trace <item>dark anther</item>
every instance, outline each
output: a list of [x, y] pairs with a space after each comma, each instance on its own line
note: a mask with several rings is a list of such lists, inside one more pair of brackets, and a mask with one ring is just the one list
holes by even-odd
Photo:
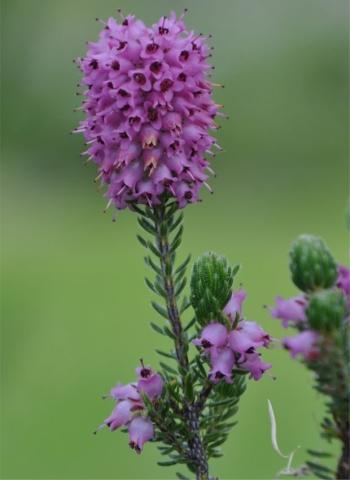
[[158, 113], [155, 107], [149, 107], [148, 112], [148, 119], [151, 121], [156, 121], [158, 117]]
[[123, 89], [119, 89], [118, 94], [119, 92], [119, 95], [123, 97], [127, 97], [131, 95], [127, 92], [127, 91]]
[[165, 79], [161, 82], [160, 86], [161, 90], [163, 93], [167, 91], [172, 87], [173, 83], [174, 82], [170, 79]]
[[120, 41], [119, 44], [119, 48], [118, 46], [117, 50], [122, 50], [126, 47], [127, 43], [126, 41]]
[[136, 83], [141, 84], [139, 85], [144, 85], [146, 82], [146, 78], [144, 74], [140, 73], [135, 73], [133, 76], [134, 79]]
[[91, 67], [94, 69], [98, 69], [98, 61], [96, 59], [92, 59], [89, 65]]
[[116, 71], [118, 71], [120, 69], [120, 65], [118, 61], [116, 60], [114, 60], [111, 65], [111, 68]]
[[155, 43], [151, 43], [147, 45], [146, 49], [147, 53], [151, 54], [156, 52], [158, 50], [159, 46], [159, 45]]
[[153, 62], [150, 66], [150, 69], [152, 73], [156, 74], [160, 72], [162, 64], [160, 62], [156, 61], [157, 62]]
[[179, 57], [181, 61], [187, 61], [189, 57], [189, 52], [187, 50], [183, 50], [180, 55], [180, 57]]

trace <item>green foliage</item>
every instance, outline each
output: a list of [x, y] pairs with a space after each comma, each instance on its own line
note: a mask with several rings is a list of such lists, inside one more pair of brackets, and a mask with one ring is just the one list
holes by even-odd
[[337, 289], [332, 290], [325, 290], [317, 292], [312, 295], [306, 312], [309, 323], [312, 328], [319, 331], [327, 331], [338, 330], [347, 314], [348, 309], [346, 299], [343, 293]]
[[[145, 278], [146, 285], [160, 300], [150, 302], [153, 308], [163, 321], [161, 325], [151, 321], [152, 329], [162, 335], [169, 337], [174, 347], [170, 352], [156, 350], [163, 360], [159, 362], [162, 374], [166, 381], [163, 396], [155, 403], [146, 401], [147, 413], [156, 426], [156, 438], [160, 452], [168, 458], [158, 464], [162, 466], [167, 466], [185, 463], [191, 472], [198, 473], [198, 461], [206, 463], [208, 458], [221, 456], [219, 446], [226, 440], [231, 429], [235, 424], [232, 419], [238, 410], [238, 402], [245, 389], [245, 375], [235, 371], [232, 384], [220, 383], [215, 385], [208, 380], [208, 360], [197, 351], [190, 361], [188, 354], [188, 346], [195, 333], [190, 329], [198, 330], [198, 324], [204, 324], [214, 318], [225, 321], [221, 312], [231, 296], [233, 280], [239, 268], [230, 266], [225, 258], [210, 252], [200, 257], [194, 265], [191, 282], [191, 301], [185, 296], [181, 299], [186, 284], [186, 271], [191, 259], [190, 255], [177, 267], [175, 267], [176, 252], [181, 243], [183, 230], [182, 221], [184, 215], [177, 213], [176, 205], [167, 202], [153, 209], [134, 206], [139, 216], [138, 222], [149, 238], [138, 235], [138, 241], [150, 252], [145, 257], [145, 262], [154, 274], [154, 279]], [[184, 327], [181, 322], [180, 315], [192, 305], [196, 314]], [[185, 478], [182, 474], [178, 474], [178, 478]]]
[[298, 288], [307, 293], [317, 290], [319, 288], [328, 288], [334, 286], [337, 276], [337, 267], [334, 259], [331, 253], [321, 238], [310, 235], [300, 235], [292, 245], [290, 252], [290, 268], [293, 281]]
[[230, 298], [232, 291], [232, 286], [234, 277], [240, 266], [230, 267], [225, 257], [210, 252], [204, 254], [198, 258], [194, 265], [191, 280], [191, 302], [195, 311], [198, 322], [203, 325], [214, 319], [219, 320], [222, 316], [222, 311]]
[[203, 430], [203, 439], [207, 452], [209, 458], [214, 457], [218, 457], [222, 455], [218, 447], [223, 444], [226, 440], [232, 427], [238, 423], [232, 420], [238, 411], [238, 404], [241, 396], [244, 392], [246, 388], [246, 376], [237, 374], [233, 376], [233, 384], [220, 383], [214, 386], [211, 396], [201, 422], [201, 426]]

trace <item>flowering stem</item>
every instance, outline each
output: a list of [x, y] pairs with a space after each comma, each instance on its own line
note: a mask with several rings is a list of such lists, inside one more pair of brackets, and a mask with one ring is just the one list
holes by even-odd
[[[177, 297], [175, 289], [174, 272], [175, 251], [178, 245], [175, 244], [174, 248], [170, 247], [169, 236], [169, 214], [166, 205], [162, 204], [153, 208], [154, 221], [156, 241], [160, 257], [161, 274], [166, 295], [166, 305], [169, 319], [174, 337], [176, 355], [182, 380], [184, 395], [183, 416], [188, 429], [188, 442], [190, 458], [195, 464], [197, 480], [208, 480], [208, 462], [207, 457], [200, 434], [199, 416], [204, 406], [205, 400], [204, 396], [200, 396], [200, 402], [193, 403], [190, 398], [186, 395], [185, 378], [189, 367], [188, 352], [188, 343], [183, 331], [180, 316], [179, 309], [177, 305]], [[180, 225], [180, 237], [181, 239], [182, 228]]]

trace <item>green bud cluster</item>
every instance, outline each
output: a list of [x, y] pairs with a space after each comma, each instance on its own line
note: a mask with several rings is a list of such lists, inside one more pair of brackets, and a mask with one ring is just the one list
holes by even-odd
[[214, 319], [219, 320], [223, 309], [231, 297], [233, 280], [240, 266], [231, 267], [228, 263], [225, 257], [210, 252], [204, 254], [198, 258], [194, 265], [191, 280], [191, 301], [192, 305], [195, 310], [197, 319], [202, 325]]
[[311, 235], [300, 235], [293, 244], [290, 253], [290, 268], [293, 281], [298, 288], [307, 293], [313, 292], [318, 289], [326, 289], [334, 286], [337, 278], [337, 265], [331, 253], [322, 239]]
[[308, 307], [306, 311], [308, 320], [311, 328], [320, 331], [327, 331], [329, 332], [335, 329], [339, 329], [344, 319], [347, 315], [347, 304], [344, 294], [338, 289], [334, 289], [330, 290], [325, 290], [314, 293], [311, 297]]

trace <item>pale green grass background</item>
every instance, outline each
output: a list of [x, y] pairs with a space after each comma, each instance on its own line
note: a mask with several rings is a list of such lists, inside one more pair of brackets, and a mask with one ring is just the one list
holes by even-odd
[[[186, 231], [181, 255], [191, 251], [195, 255], [212, 248], [244, 266], [236, 283], [243, 282], [249, 293], [246, 309], [247, 317], [258, 321], [277, 337], [285, 333], [261, 305], [272, 304], [275, 294], [287, 296], [296, 293], [288, 277], [287, 252], [291, 241], [300, 233], [311, 232], [324, 236], [339, 260], [345, 263], [347, 254], [346, 208], [348, 192], [348, 118], [348, 2], [344, 0], [191, 0], [185, 1], [39, 0], [2, 0], [3, 67], [2, 100], [3, 180], [2, 305], [2, 479], [149, 479], [174, 478], [174, 469], [156, 467], [158, 456], [155, 446], [147, 445], [143, 456], [137, 456], [129, 449], [125, 435], [105, 431], [94, 437], [91, 433], [109, 412], [113, 404], [99, 399], [115, 382], [132, 380], [139, 356], [157, 366], [155, 350], [161, 339], [149, 328], [149, 320], [155, 320], [144, 281], [143, 251], [136, 241], [136, 217], [125, 211], [114, 224], [110, 214], [101, 214], [105, 201], [92, 183], [94, 167], [83, 168], [79, 153], [83, 148], [82, 139], [67, 134], [80, 118], [71, 111], [79, 102], [74, 93], [79, 76], [71, 60], [84, 52], [84, 41], [95, 38], [100, 26], [93, 21], [96, 16], [106, 18], [122, 8], [151, 23], [174, 7], [179, 12], [187, 6], [189, 27], [213, 34], [215, 78], [227, 86], [215, 96], [231, 116], [220, 133], [220, 141], [227, 152], [215, 161], [214, 195], [204, 194], [204, 202], [186, 210]], [[240, 407], [239, 422], [224, 447], [225, 457], [212, 463], [212, 473], [226, 479], [272, 479], [284, 462], [271, 450], [266, 398], [271, 398], [277, 415], [281, 448], [287, 452], [301, 444], [295, 465], [305, 461], [305, 448], [324, 448], [318, 434], [318, 424], [322, 417], [322, 401], [312, 388], [312, 377], [283, 351], [273, 350], [265, 355], [274, 365], [275, 382], [269, 377], [250, 385]]]

